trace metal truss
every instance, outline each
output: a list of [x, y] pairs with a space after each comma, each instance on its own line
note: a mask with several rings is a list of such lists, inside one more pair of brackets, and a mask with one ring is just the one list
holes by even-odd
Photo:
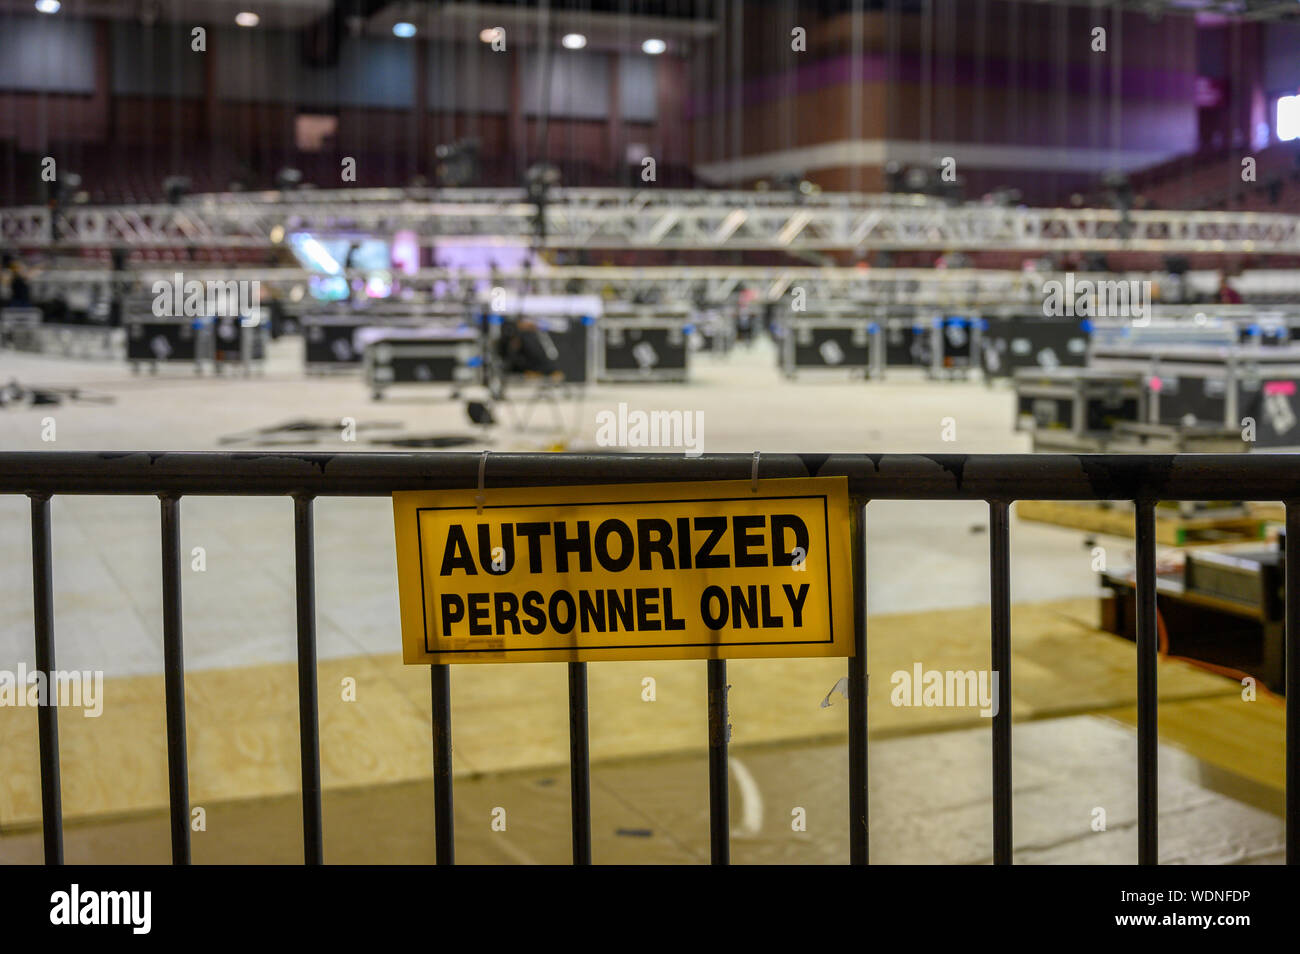
[[[490, 280], [512, 291], [529, 294], [600, 293], [617, 300], [671, 303], [694, 302], [713, 305], [736, 301], [743, 293], [746, 299], [771, 302], [801, 293], [809, 308], [824, 308], [840, 302], [871, 301], [888, 304], [928, 305], [1026, 302], [1041, 299], [1041, 285], [1049, 276], [1015, 271], [799, 267], [783, 268], [741, 267], [680, 267], [662, 268], [567, 266], [528, 270], [500, 270]], [[69, 286], [115, 283], [124, 288], [148, 289], [157, 281], [173, 281], [179, 272], [186, 281], [259, 281], [263, 287], [291, 293], [295, 286], [304, 286], [317, 273], [296, 268], [193, 266], [181, 262], [121, 272], [77, 266], [47, 269], [31, 277], [38, 292]], [[456, 298], [486, 292], [490, 283], [488, 275], [436, 268], [400, 277], [403, 285], [426, 294]]]
[[[1295, 3], [1291, 0], [1090, 0], [1092, 8], [1113, 8], [1142, 13], [1154, 18], [1163, 14], [1188, 15], [1211, 13], [1230, 18], [1248, 20], [1292, 19], [1298, 15]], [[1086, 0], [1034, 0], [1034, 2], [1059, 5], [1084, 6]]]
[[[673, 206], [723, 206], [735, 208], [806, 206], [811, 207], [946, 207], [940, 198], [912, 193], [819, 192], [797, 195], [788, 190], [743, 190], [644, 188], [552, 188], [547, 197], [551, 203], [577, 208], [639, 208]], [[504, 206], [532, 203], [524, 188], [411, 188], [304, 189], [290, 192], [273, 191], [209, 193], [196, 194], [181, 200], [184, 206], [207, 208], [307, 205], [390, 203], [406, 201], [474, 206]]]
[[932, 202], [867, 202], [864, 197], [822, 195], [795, 204], [787, 194], [701, 191], [658, 196], [651, 190], [569, 190], [545, 206], [546, 240], [536, 239], [537, 205], [519, 200], [518, 190], [476, 191], [462, 198], [447, 191], [426, 202], [397, 191], [383, 198], [340, 198], [344, 193], [293, 193], [274, 201], [255, 198], [213, 197], [175, 205], [69, 206], [55, 213], [41, 207], [0, 210], [0, 233], [7, 244], [29, 247], [269, 248], [295, 230], [318, 234], [415, 232], [423, 244], [462, 241], [541, 245], [554, 248], [817, 252], [835, 250], [961, 250], [1086, 251], [1251, 254], [1300, 254], [1300, 216], [1233, 212], [1144, 211], [1122, 214], [1116, 210], [1011, 208], [982, 205], [946, 206]]
[[[865, 303], [886, 306], [934, 308], [1041, 309], [1048, 281], [1066, 281], [1065, 273], [970, 269], [870, 269], [810, 267], [682, 267], [660, 268], [566, 266], [524, 271], [499, 271], [491, 280], [510, 291], [532, 294], [598, 293], [614, 300], [654, 303], [692, 303], [712, 307], [742, 301], [792, 303], [798, 295], [808, 311], [822, 311]], [[75, 286], [112, 287], [125, 292], [147, 292], [156, 281], [173, 281], [179, 272], [185, 281], [254, 281], [290, 300], [303, 295], [313, 272], [296, 268], [195, 266], [180, 262], [114, 272], [104, 268], [86, 268], [74, 262], [66, 267], [46, 268], [30, 278], [38, 297], [45, 298]], [[487, 294], [489, 276], [444, 269], [421, 269], [417, 274], [400, 276], [401, 283], [422, 297], [458, 300]], [[1300, 274], [1289, 272], [1247, 272], [1236, 281], [1243, 293], [1300, 297]], [[1164, 287], [1168, 276], [1145, 273], [1074, 274], [1074, 281], [1150, 281], [1157, 290]], [[1218, 272], [1188, 272], [1187, 290], [1206, 295], [1217, 289]], [[1200, 306], [1194, 310], [1223, 310], [1221, 306]]]

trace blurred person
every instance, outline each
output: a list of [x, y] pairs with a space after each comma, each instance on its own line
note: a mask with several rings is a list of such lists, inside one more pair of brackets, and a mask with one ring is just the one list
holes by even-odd
[[26, 307], [31, 305], [30, 287], [26, 277], [25, 268], [19, 260], [11, 259], [7, 266], [6, 271], [8, 294], [5, 305], [15, 307]]
[[508, 374], [522, 374], [526, 376], [546, 376], [556, 381], [564, 379], [563, 373], [558, 367], [559, 350], [543, 329], [531, 319], [521, 317], [503, 321], [498, 349], [504, 371]]
[[346, 254], [344, 267], [346, 271], [350, 271], [357, 267], [357, 256], [361, 249], [361, 241], [355, 240], [350, 243], [349, 249]]
[[1243, 303], [1242, 297], [1238, 291], [1232, 287], [1228, 280], [1228, 276], [1225, 272], [1221, 276], [1217, 294], [1217, 303], [1222, 304], [1234, 305]]

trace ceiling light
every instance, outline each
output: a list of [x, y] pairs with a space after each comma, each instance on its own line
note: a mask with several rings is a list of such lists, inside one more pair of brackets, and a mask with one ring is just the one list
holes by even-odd
[[410, 38], [416, 35], [417, 29], [414, 24], [407, 22], [397, 22], [392, 28], [394, 35], [400, 38]]
[[61, 3], [57, 0], [36, 0], [35, 5], [35, 9], [39, 12], [45, 14], [55, 14], [61, 9]]
[[235, 21], [237, 25], [248, 28], [255, 27], [259, 24], [260, 18], [258, 14], [253, 12], [245, 11], [236, 14]]
[[578, 50], [584, 48], [587, 44], [587, 39], [584, 35], [576, 33], [570, 33], [563, 36], [561, 42], [564, 48], [571, 50]]
[[1277, 102], [1276, 113], [1276, 131], [1277, 139], [1282, 142], [1300, 139], [1300, 95], [1293, 95], [1280, 97]]
[[649, 55], [660, 55], [666, 51], [666, 41], [656, 38], [649, 38], [644, 41], [641, 46], [643, 52]]

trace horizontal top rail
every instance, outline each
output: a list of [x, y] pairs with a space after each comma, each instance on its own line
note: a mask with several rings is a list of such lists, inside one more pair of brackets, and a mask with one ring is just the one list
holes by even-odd
[[[759, 478], [844, 476], [857, 499], [1059, 500], [1300, 500], [1300, 454], [1093, 455], [1089, 454], [935, 454], [931, 455], [779, 453], [761, 455]], [[396, 491], [471, 488], [478, 486], [480, 453], [88, 452], [19, 452], [0, 452], [0, 494], [82, 494], [384, 496]], [[496, 487], [751, 479], [753, 454], [712, 454], [693, 457], [671, 454], [492, 453], [486, 462], [485, 487]]]

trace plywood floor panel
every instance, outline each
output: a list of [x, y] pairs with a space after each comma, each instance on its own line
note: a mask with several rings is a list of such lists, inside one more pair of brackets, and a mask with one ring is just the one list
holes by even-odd
[[[287, 663], [188, 673], [186, 683], [192, 804], [285, 794], [299, 791], [296, 668]], [[319, 665], [322, 783], [329, 790], [425, 778], [431, 773], [429, 678], [426, 667], [406, 667], [395, 654], [324, 660]], [[138, 676], [106, 680], [104, 714], [95, 720], [64, 709], [60, 721], [65, 816], [121, 815], [167, 805], [164, 708], [161, 676]], [[565, 764], [568, 756], [566, 670], [562, 664], [456, 666], [452, 676], [454, 767], [462, 775]], [[1013, 610], [1013, 710], [1018, 720], [1126, 706], [1135, 696], [1133, 644], [1086, 626], [1094, 600], [1018, 605]], [[697, 662], [603, 663], [590, 667], [591, 749], [596, 760], [695, 751], [705, 747], [705, 667]], [[980, 669], [988, 666], [988, 608], [973, 608], [869, 617], [870, 733], [876, 738], [989, 724], [975, 709], [896, 707], [890, 701], [890, 674], [921, 662], [925, 669]], [[845, 672], [844, 660], [736, 660], [728, 667], [733, 740], [737, 745], [844, 737], [848, 707], [838, 694], [826, 709], [819, 703]], [[0, 829], [35, 824], [39, 818], [39, 779], [34, 712], [28, 708], [0, 708]], [[1160, 692], [1165, 702], [1236, 693], [1235, 683], [1172, 660], [1160, 664]], [[642, 701], [643, 679], [655, 679], [655, 702]], [[343, 701], [344, 679], [355, 680], [356, 702]]]

